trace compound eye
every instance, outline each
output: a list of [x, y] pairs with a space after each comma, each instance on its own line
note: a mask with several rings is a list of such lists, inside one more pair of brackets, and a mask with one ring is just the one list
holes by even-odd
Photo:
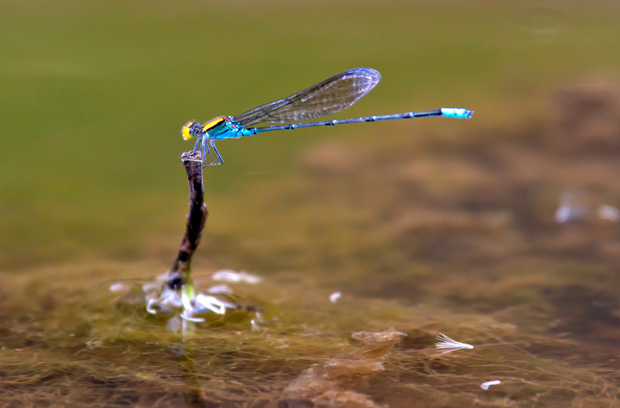
[[188, 122], [187, 124], [183, 126], [182, 131], [182, 136], [185, 140], [189, 140], [193, 138], [194, 134], [193, 136], [192, 128], [195, 123], [196, 122]]

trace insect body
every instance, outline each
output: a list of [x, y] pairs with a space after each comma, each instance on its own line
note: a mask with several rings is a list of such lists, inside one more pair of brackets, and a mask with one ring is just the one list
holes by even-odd
[[344, 72], [285, 98], [262, 105], [234, 117], [228, 116], [217, 117], [203, 125], [194, 121], [188, 122], [182, 129], [182, 137], [187, 140], [197, 137], [193, 153], [201, 148], [204, 160], [212, 147], [218, 159], [206, 165], [216, 165], [223, 164], [223, 160], [214, 143], [217, 140], [247, 136], [269, 131], [298, 129], [299, 128], [392, 120], [437, 116], [465, 119], [472, 117], [473, 111], [455, 108], [444, 108], [426, 111], [338, 120], [301, 123], [290, 123], [278, 126], [269, 126], [255, 127], [259, 123], [272, 123], [302, 122], [326, 116], [343, 110], [355, 103], [373, 89], [381, 79], [379, 72], [370, 68], [356, 68]]

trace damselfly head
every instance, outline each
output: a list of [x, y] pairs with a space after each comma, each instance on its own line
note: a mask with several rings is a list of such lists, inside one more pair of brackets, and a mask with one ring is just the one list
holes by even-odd
[[185, 140], [189, 140], [191, 139], [201, 132], [201, 126], [198, 122], [190, 121], [183, 126], [182, 131], [182, 136]]

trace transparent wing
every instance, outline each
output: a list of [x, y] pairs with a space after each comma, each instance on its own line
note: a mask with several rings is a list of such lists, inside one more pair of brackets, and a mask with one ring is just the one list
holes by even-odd
[[338, 112], [352, 105], [375, 87], [381, 79], [380, 72], [370, 68], [357, 68], [343, 72], [286, 98], [280, 99], [257, 107], [234, 117], [233, 120], [244, 127], [249, 127], [263, 122], [280, 123], [305, 121], [322, 117]]

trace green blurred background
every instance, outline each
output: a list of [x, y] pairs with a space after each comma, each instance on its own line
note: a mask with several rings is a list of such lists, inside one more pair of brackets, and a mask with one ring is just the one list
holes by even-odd
[[[2, 144], [0, 150], [0, 267], [8, 272], [25, 266], [83, 257], [121, 259], [172, 254], [178, 242], [187, 203], [185, 178], [178, 156], [192, 147], [180, 138], [180, 127], [189, 119], [204, 121], [219, 115], [232, 115], [289, 94], [351, 67], [374, 67], [384, 75], [381, 84], [368, 97], [337, 117], [392, 113], [449, 106], [476, 109], [475, 120], [459, 122], [432, 120], [431, 126], [439, 133], [457, 126], [470, 132], [499, 125], [509, 127], [537, 117], [546, 108], [550, 91], [590, 74], [617, 74], [620, 64], [617, 2], [540, 1], [506, 2], [470, 1], [260, 1], [129, 1], [3, 1], [0, 7], [0, 103]], [[256, 200], [256, 195], [281, 188], [280, 181], [295, 176], [303, 151], [331, 139], [389, 146], [392, 138], [414, 138], [430, 124], [419, 121], [308, 130], [291, 134], [285, 132], [219, 143], [226, 165], [206, 169], [207, 201], [211, 215], [206, 234], [232, 237], [243, 232], [258, 240], [268, 239], [273, 233], [257, 220], [275, 220], [287, 206]]]

